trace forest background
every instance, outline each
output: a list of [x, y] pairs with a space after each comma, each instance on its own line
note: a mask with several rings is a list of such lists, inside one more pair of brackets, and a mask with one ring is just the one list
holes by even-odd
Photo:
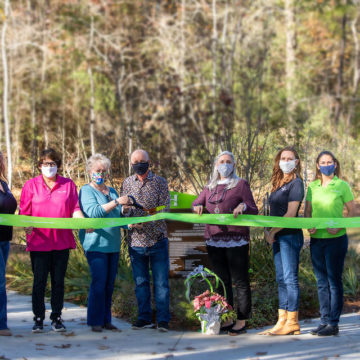
[[[359, 133], [360, 127], [359, 83], [360, 79], [360, 0], [39, 0], [2, 0], [0, 13], [1, 39], [1, 65], [0, 82], [2, 117], [0, 124], [0, 147], [7, 156], [8, 180], [17, 198], [25, 181], [39, 173], [36, 164], [40, 150], [50, 146], [60, 151], [63, 157], [62, 175], [72, 178], [79, 187], [88, 181], [84, 163], [92, 153], [101, 152], [112, 160], [112, 183], [117, 187], [121, 180], [130, 174], [129, 154], [139, 146], [149, 151], [154, 171], [168, 179], [171, 190], [196, 193], [205, 185], [211, 172], [213, 159], [222, 150], [230, 150], [236, 155], [238, 174], [249, 181], [260, 209], [269, 188], [273, 159], [277, 150], [286, 145], [295, 145], [302, 159], [305, 184], [313, 179], [317, 154], [324, 149], [333, 151], [340, 161], [343, 175], [358, 197], [360, 185]], [[253, 261], [253, 270], [263, 271], [265, 284], [272, 264], [270, 251]], [[349, 279], [354, 295], [359, 292], [356, 270]], [[273, 294], [266, 319], [271, 320], [277, 294]], [[307, 297], [314, 309], [315, 294], [309, 287]], [[303, 269], [311, 284], [315, 284], [308, 267]], [[73, 289], [72, 297], [86, 298]], [[82, 290], [86, 289], [84, 279], [78, 276], [76, 281], [83, 281]]]

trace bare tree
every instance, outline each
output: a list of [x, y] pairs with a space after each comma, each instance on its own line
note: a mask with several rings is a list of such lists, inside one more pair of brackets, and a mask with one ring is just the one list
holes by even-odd
[[3, 24], [1, 36], [1, 46], [2, 50], [1, 52], [2, 56], [3, 78], [3, 113], [5, 133], [8, 167], [7, 165], [9, 187], [11, 188], [12, 182], [12, 153], [11, 149], [10, 128], [10, 122], [8, 108], [8, 91], [9, 87], [8, 68], [7, 58], [6, 41], [6, 34], [8, 22], [9, 10], [9, 0], [4, 0], [4, 9]]

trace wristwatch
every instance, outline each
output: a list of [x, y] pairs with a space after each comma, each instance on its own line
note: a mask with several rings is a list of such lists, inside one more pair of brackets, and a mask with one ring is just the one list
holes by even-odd
[[121, 204], [116, 200], [118, 199], [114, 199], [114, 201], [117, 207], [118, 206]]

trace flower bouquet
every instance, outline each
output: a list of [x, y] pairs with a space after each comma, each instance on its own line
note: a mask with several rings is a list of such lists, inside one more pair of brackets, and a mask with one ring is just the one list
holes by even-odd
[[201, 323], [201, 330], [202, 334], [211, 335], [219, 334], [221, 323], [231, 319], [236, 319], [236, 314], [232, 308], [228, 303], [225, 297], [215, 292], [214, 291], [211, 282], [206, 278], [214, 275], [217, 289], [220, 281], [224, 289], [224, 293], [226, 297], [226, 292], [224, 284], [220, 278], [214, 273], [200, 265], [190, 274], [185, 281], [187, 288], [186, 296], [189, 301], [190, 287], [195, 278], [200, 277], [208, 283], [211, 291], [207, 290], [203, 293], [195, 297], [193, 301], [194, 311]]

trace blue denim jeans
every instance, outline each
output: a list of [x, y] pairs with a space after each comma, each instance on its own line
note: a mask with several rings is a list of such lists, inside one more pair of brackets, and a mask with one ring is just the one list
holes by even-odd
[[107, 253], [92, 251], [87, 251], [85, 253], [90, 269], [91, 277], [91, 281], [88, 298], [87, 323], [90, 326], [102, 326], [108, 323], [111, 323], [111, 314], [112, 296], [117, 272], [119, 257], [119, 253]]
[[298, 279], [299, 261], [300, 251], [304, 242], [302, 231], [298, 233], [277, 236], [276, 241], [273, 245], [273, 251], [276, 275], [276, 280], [278, 284], [279, 308], [280, 309], [291, 311], [298, 311], [299, 305], [299, 286]]
[[343, 289], [342, 276], [345, 258], [348, 246], [348, 241], [347, 234], [339, 237], [333, 238], [319, 239], [311, 238], [310, 248], [311, 252], [311, 256], [314, 272], [317, 278], [318, 296], [320, 305], [321, 323], [334, 326], [338, 324], [343, 305]]
[[8, 241], [0, 241], [0, 330], [7, 329], [7, 305], [6, 284], [6, 280], [5, 275], [6, 269], [6, 265], [9, 252], [10, 244]]
[[138, 306], [138, 320], [152, 321], [151, 299], [150, 282], [150, 273], [149, 264], [151, 269], [152, 273], [157, 322], [169, 322], [170, 318], [169, 305], [169, 266], [168, 239], [166, 238], [149, 247], [129, 247], [129, 252], [135, 285], [135, 290]]

